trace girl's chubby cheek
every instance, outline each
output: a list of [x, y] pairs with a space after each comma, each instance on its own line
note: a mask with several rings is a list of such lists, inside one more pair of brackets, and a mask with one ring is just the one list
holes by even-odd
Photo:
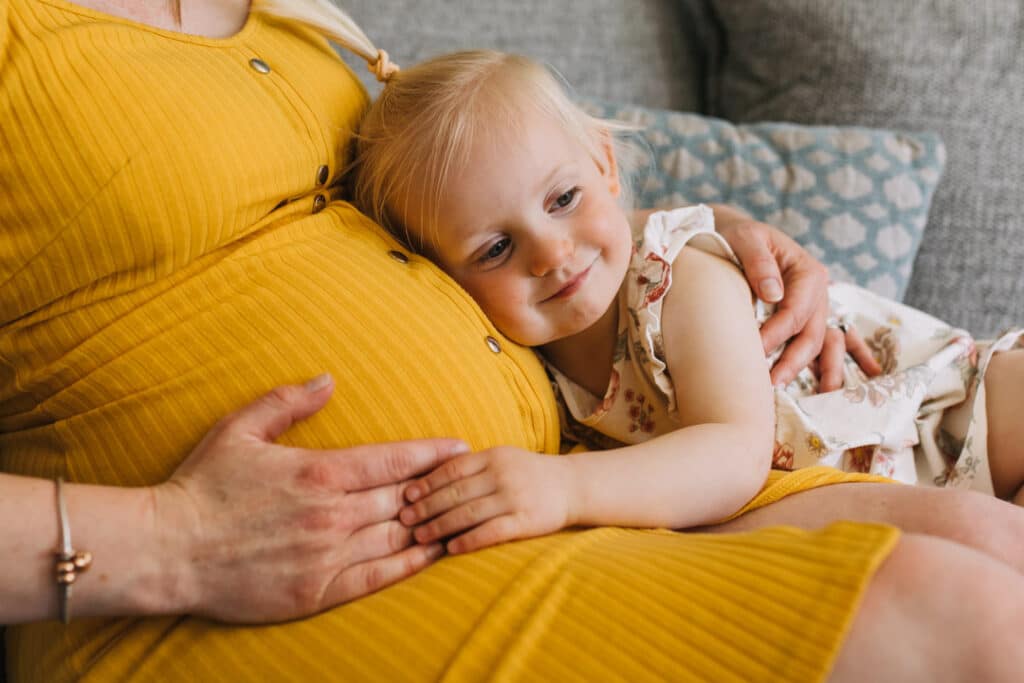
[[488, 288], [484, 294], [484, 298], [479, 300], [486, 301], [490, 306], [497, 307], [507, 307], [524, 305], [530, 301], [529, 292], [520, 287], [511, 286], [507, 284], [502, 284], [496, 283]]

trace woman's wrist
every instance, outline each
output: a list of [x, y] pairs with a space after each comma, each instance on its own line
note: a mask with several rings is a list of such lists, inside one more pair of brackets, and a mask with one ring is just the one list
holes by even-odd
[[152, 538], [155, 543], [154, 555], [159, 559], [154, 579], [154, 591], [152, 601], [153, 614], [197, 614], [202, 603], [200, 578], [194, 561], [197, 531], [200, 527], [199, 522], [193, 515], [184, 490], [171, 481], [148, 489], [149, 507], [152, 512]]
[[71, 617], [94, 616], [145, 616], [185, 613], [190, 603], [186, 586], [188, 550], [184, 541], [187, 536], [187, 529], [179, 528], [159, 518], [160, 487], [118, 487], [83, 485], [66, 485], [68, 513], [77, 549], [92, 552], [94, 566], [76, 582], [71, 608]]
[[[159, 520], [157, 488], [104, 486], [66, 483], [62, 485], [65, 508], [65, 524], [73, 551], [92, 554], [92, 564], [87, 571], [76, 570], [67, 605], [70, 619], [100, 616], [139, 616], [188, 612], [195, 601], [188, 589], [190, 547], [188, 543], [193, 529], [179, 520], [169, 523]], [[0, 519], [19, 520], [18, 524], [8, 524], [0, 543], [0, 625], [58, 619], [60, 588], [57, 582], [57, 550], [62, 545], [60, 515], [55, 481], [47, 479], [0, 474]]]

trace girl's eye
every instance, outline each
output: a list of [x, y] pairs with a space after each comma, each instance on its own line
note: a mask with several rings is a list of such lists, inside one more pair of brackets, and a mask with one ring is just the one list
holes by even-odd
[[511, 243], [510, 239], [506, 237], [499, 240], [492, 245], [480, 259], [485, 262], [494, 260], [502, 256], [503, 253], [507, 250]]
[[574, 187], [558, 196], [554, 201], [553, 205], [553, 209], [563, 209], [573, 204], [579, 192], [579, 188]]

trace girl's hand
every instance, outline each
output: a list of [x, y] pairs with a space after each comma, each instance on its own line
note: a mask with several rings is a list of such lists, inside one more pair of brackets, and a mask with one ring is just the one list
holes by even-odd
[[451, 554], [468, 552], [504, 542], [552, 533], [573, 524], [574, 477], [571, 464], [567, 458], [537, 454], [513, 447], [499, 447], [453, 458], [406, 488], [404, 497], [411, 503], [399, 512], [399, 521], [410, 527], [417, 526], [413, 533], [417, 542], [426, 544], [458, 534], [446, 543]]

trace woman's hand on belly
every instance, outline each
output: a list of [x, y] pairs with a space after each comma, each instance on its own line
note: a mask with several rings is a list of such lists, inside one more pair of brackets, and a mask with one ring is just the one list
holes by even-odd
[[316, 413], [329, 399], [334, 385], [326, 375], [304, 386], [281, 387], [228, 417], [215, 426], [169, 481], [155, 488], [157, 534], [167, 553], [168, 583], [176, 587], [167, 612], [196, 614], [231, 622], [270, 622], [306, 616], [375, 591], [418, 572], [443, 554], [440, 544], [416, 545], [410, 530], [396, 520], [408, 480], [469, 449], [463, 442], [451, 439], [430, 439], [364, 446], [334, 451], [309, 451], [273, 443], [292, 423]]

